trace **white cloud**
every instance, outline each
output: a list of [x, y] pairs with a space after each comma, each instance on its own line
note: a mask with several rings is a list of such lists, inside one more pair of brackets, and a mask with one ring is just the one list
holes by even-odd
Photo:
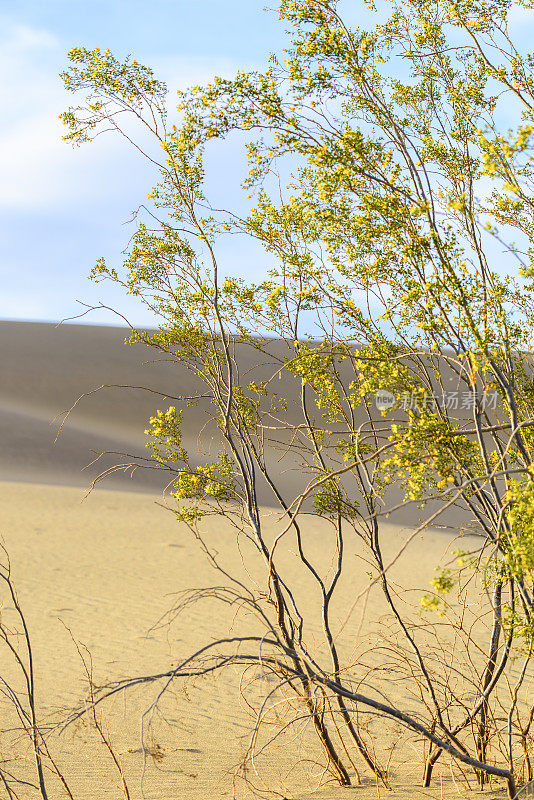
[[45, 98], [54, 87], [53, 83], [43, 70], [43, 65], [49, 62], [59, 50], [59, 43], [49, 32], [36, 30], [20, 25], [11, 26], [3, 25], [4, 33], [0, 41], [0, 100], [2, 104], [2, 128], [31, 105], [36, 106], [42, 105]]
[[515, 35], [525, 40], [524, 44], [531, 48], [531, 41], [530, 36], [534, 27], [534, 16], [531, 8], [519, 6], [514, 4], [508, 14], [508, 19], [509, 27], [513, 30]]
[[1, 59], [12, 58], [17, 61], [22, 51], [27, 54], [38, 53], [44, 49], [53, 49], [57, 47], [58, 41], [56, 37], [48, 31], [31, 28], [25, 25], [19, 24], [3, 25], [4, 31], [4, 36], [0, 39], [1, 55]]
[[[73, 97], [65, 92], [58, 74], [64, 67], [66, 46], [49, 32], [18, 25], [5, 24], [0, 44], [0, 101], [3, 111], [0, 126], [0, 207], [14, 209], [42, 209], [98, 201], [104, 196], [127, 196], [129, 208], [144, 199], [135, 192], [136, 187], [150, 187], [150, 175], [133, 152], [129, 152], [125, 142], [111, 136], [102, 136], [94, 144], [74, 150], [61, 140], [64, 130], [58, 117], [61, 111], [73, 103]], [[170, 90], [169, 107], [172, 116], [175, 90], [191, 84], [208, 82], [215, 74], [231, 77], [238, 67], [229, 60], [205, 57], [155, 58], [151, 64], [158, 76], [167, 81]]]
[[67, 145], [61, 141], [62, 132], [58, 114], [68, 104], [58, 76], [64, 57], [60, 41], [49, 32], [20, 25], [4, 25], [4, 34], [0, 42], [0, 101], [3, 111], [0, 127], [0, 205], [14, 209], [24, 207], [31, 208], [46, 207], [62, 199], [68, 199], [72, 188], [70, 155]]

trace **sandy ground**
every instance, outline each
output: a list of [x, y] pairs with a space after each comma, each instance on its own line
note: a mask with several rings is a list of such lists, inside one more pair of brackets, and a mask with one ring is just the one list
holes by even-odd
[[[180, 659], [229, 630], [235, 635], [255, 630], [255, 622], [209, 600], [188, 607], [172, 624], [155, 626], [183, 590], [220, 584], [220, 579], [189, 532], [159, 505], [162, 477], [148, 472], [116, 476], [84, 500], [84, 489], [99, 470], [81, 471], [100, 449], [145, 454], [142, 432], [149, 414], [172, 403], [143, 392], [105, 389], [88, 397], [75, 409], [60, 439], [54, 444], [58, 423], [52, 421], [81, 395], [103, 384], [149, 385], [170, 396], [191, 391], [190, 379], [170, 363], [146, 364], [147, 351], [123, 346], [125, 333], [122, 329], [0, 322], [0, 443], [0, 532], [11, 558], [13, 577], [27, 620], [33, 645], [39, 718], [52, 726], [77, 704], [88, 690], [81, 655], [91, 654], [94, 684], [168, 671]], [[246, 701], [256, 709], [265, 685], [232, 667], [217, 678], [172, 685], [154, 708], [161, 682], [119, 694], [100, 706], [103, 726], [127, 778], [131, 800], [196, 800], [253, 797], [241, 780], [233, 784], [232, 775], [248, 745], [254, 718]], [[344, 790], [329, 783], [315, 791], [325, 776], [316, 738], [306, 728], [300, 740], [291, 727], [257, 758], [251, 777], [257, 789], [272, 788], [288, 800], [350, 800], [475, 797], [464, 784], [453, 781], [445, 759], [430, 790], [421, 790], [421, 749], [405, 745], [399, 730], [382, 723], [375, 730], [382, 756], [389, 754], [395, 792], [377, 788], [359, 761], [363, 783]], [[82, 719], [60, 733], [55, 729], [47, 742], [76, 800], [124, 798], [117, 769], [94, 728]], [[388, 642], [386, 623], [371, 632], [362, 621], [363, 600], [346, 620], [354, 598], [366, 585], [366, 567], [354, 542], [345, 556], [352, 561], [331, 614], [338, 627], [347, 622], [339, 638], [341, 650], [358, 663], [379, 666], [382, 651], [369, 647], [379, 634]], [[435, 531], [416, 537], [392, 572], [405, 589], [418, 586], [418, 593], [405, 592], [406, 602], [416, 602], [452, 541], [450, 534]], [[262, 579], [249, 563], [246, 541], [236, 550], [235, 538], [222, 519], [209, 522], [207, 538], [224, 564], [246, 579]], [[0, 737], [0, 756], [4, 768], [28, 777], [31, 773], [26, 743], [5, 732]], [[306, 530], [306, 546], [314, 563], [324, 568], [332, 558], [330, 531], [313, 522]], [[295, 587], [297, 599], [309, 612], [319, 599], [287, 549], [285, 573]], [[407, 707], [415, 703], [410, 686], [383, 671], [380, 686], [387, 696]], [[385, 523], [383, 533], [387, 554], [394, 555], [407, 537], [406, 529]], [[379, 620], [386, 609], [380, 591], [369, 593], [364, 617]], [[1, 676], [18, 686], [9, 655], [3, 651]], [[14, 623], [13, 605], [3, 592], [1, 613], [4, 624]], [[55, 776], [49, 776], [50, 800], [66, 796]], [[13, 714], [5, 693], [0, 705], [6, 732]], [[313, 644], [320, 642], [320, 625], [311, 624], [305, 633]], [[17, 792], [21, 800], [32, 800], [39, 795], [25, 785]], [[506, 796], [498, 784], [482, 795], [489, 800]], [[196, 431], [188, 428], [189, 445], [195, 444]], [[414, 522], [411, 509], [402, 521]], [[0, 798], [8, 797], [0, 784]]]
[[[155, 503], [152, 495], [99, 490], [85, 499], [78, 488], [2, 482], [0, 486], [0, 527], [12, 561], [13, 575], [33, 640], [38, 702], [42, 718], [60, 719], [65, 708], [74, 706], [86, 690], [81, 660], [71, 637], [91, 651], [95, 683], [165, 671], [184, 654], [212, 640], [232, 620], [209, 602], [190, 607], [172, 626], [149, 630], [172, 604], [174, 595], [182, 589], [213, 585], [215, 573], [185, 529]], [[141, 745], [140, 718], [154, 700], [160, 684], [116, 698], [103, 707], [103, 723], [123, 764], [133, 798], [176, 800], [232, 797], [232, 771], [247, 743], [252, 721], [239, 692], [239, 675], [233, 670], [215, 679], [189, 686], [186, 695], [177, 687], [170, 691], [145, 738], [145, 757]], [[78, 800], [122, 797], [111, 759], [91, 728], [80, 723], [49, 740], [51, 748]], [[322, 800], [369, 799], [379, 796], [363, 769], [364, 784], [347, 790], [329, 786], [311, 794], [321, 775], [321, 766], [306, 764], [283, 780], [294, 759], [322, 760], [314, 739], [306, 735], [302, 745], [288, 737], [257, 762], [260, 777], [269, 785], [284, 789], [291, 800], [313, 797]], [[456, 788], [446, 768], [431, 791], [416, 787], [421, 771], [418, 754], [404, 747], [393, 751], [391, 769], [397, 787], [392, 794], [381, 789], [380, 797], [407, 798], [470, 796], [461, 785]], [[445, 534], [431, 533], [414, 541], [398, 572], [406, 582], [425, 583], [432, 572], [436, 556], [446, 548]], [[210, 525], [209, 541], [223, 557], [232, 558], [229, 532], [222, 525]], [[315, 560], [327, 554], [325, 531], [312, 526], [307, 534], [310, 551]], [[383, 529], [389, 552], [393, 553], [406, 536], [392, 526]], [[377, 617], [383, 610], [379, 593], [370, 595], [366, 614]], [[341, 621], [354, 588], [346, 584], [335, 617]], [[346, 643], [359, 627], [358, 608], [343, 634]], [[398, 733], [384, 725], [381, 740], [393, 746]], [[51, 778], [52, 798], [63, 796], [55, 780]], [[236, 788], [237, 797], [251, 797], [240, 782]], [[497, 788], [484, 797], [504, 797]], [[26, 752], [22, 743], [17, 751], [21, 757]], [[36, 796], [29, 788], [21, 797]], [[3, 619], [11, 613], [7, 601]]]

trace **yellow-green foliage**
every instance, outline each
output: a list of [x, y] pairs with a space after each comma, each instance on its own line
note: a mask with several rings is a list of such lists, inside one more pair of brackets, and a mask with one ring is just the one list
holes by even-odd
[[325, 477], [319, 473], [316, 477], [323, 480], [319, 487], [314, 491], [314, 510], [318, 515], [337, 518], [339, 516], [349, 519], [353, 519], [357, 514], [359, 505], [355, 500], [348, 497], [339, 480], [333, 477], [329, 479], [324, 480]]
[[315, 393], [317, 407], [323, 411], [324, 418], [335, 421], [341, 409], [340, 388], [335, 372], [336, 367], [343, 359], [338, 355], [327, 345], [312, 346], [304, 342], [298, 342], [296, 346], [296, 356], [287, 366], [296, 376], [300, 377], [303, 385], [309, 385]]
[[231, 458], [226, 454], [221, 454], [214, 463], [203, 466], [198, 466], [193, 470], [181, 470], [178, 477], [173, 483], [173, 488], [171, 495], [178, 500], [200, 500], [213, 498], [218, 501], [227, 501], [235, 497], [232, 466]]
[[440, 617], [444, 617], [446, 604], [445, 596], [451, 592], [457, 582], [451, 569], [441, 569], [436, 576], [430, 582], [434, 590], [434, 594], [426, 594], [418, 601], [422, 609], [436, 611]]
[[164, 114], [164, 102], [167, 90], [166, 85], [155, 78], [150, 68], [140, 64], [129, 56], [121, 63], [109, 50], [101, 51], [98, 47], [91, 50], [84, 47], [75, 47], [69, 51], [68, 56], [71, 66], [61, 74], [66, 89], [72, 92], [87, 90], [88, 98], [87, 107], [71, 108], [60, 117], [69, 130], [64, 139], [78, 145], [89, 140], [92, 131], [95, 130], [107, 113], [106, 102], [109, 98], [124, 103], [133, 108], [139, 109], [148, 102], [153, 102], [159, 114]]
[[151, 417], [149, 421], [150, 427], [145, 430], [145, 434], [150, 437], [145, 446], [152, 451], [153, 458], [162, 464], [184, 460], [187, 454], [181, 444], [182, 440], [181, 426], [184, 413], [181, 410], [177, 412], [175, 407], [171, 406], [166, 411], [158, 410], [155, 416]]
[[506, 494], [505, 500], [509, 507], [505, 516], [510, 530], [503, 534], [506, 551], [506, 563], [510, 574], [519, 576], [532, 583], [534, 564], [534, 478], [530, 476], [520, 481], [515, 480], [510, 482], [510, 486]]
[[[534, 565], [533, 502], [530, 478], [511, 483], [503, 506], [488, 476], [491, 471], [526, 470], [532, 459], [534, 428], [522, 424], [534, 415], [531, 377], [518, 352], [528, 350], [534, 323], [534, 226], [532, 211], [534, 107], [533, 56], [515, 51], [507, 38], [506, 19], [516, 4], [508, 0], [407, 0], [368, 30], [345, 26], [334, 3], [313, 0], [281, 0], [278, 12], [290, 30], [287, 49], [261, 70], [245, 71], [179, 92], [177, 125], [167, 123], [166, 86], [130, 57], [121, 62], [108, 51], [73, 48], [63, 78], [68, 91], [85, 94], [85, 102], [63, 114], [68, 140], [77, 145], [119, 126], [128, 113], [152, 139], [151, 162], [157, 164], [159, 181], [150, 193], [147, 217], [136, 226], [121, 272], [98, 260], [92, 277], [114, 280], [143, 301], [162, 323], [157, 334], [137, 336], [189, 370], [199, 382], [220, 434], [241, 444], [255, 442], [259, 468], [265, 468], [263, 445], [270, 438], [280, 447], [279, 420], [263, 422], [268, 413], [288, 407], [273, 389], [273, 379], [262, 383], [231, 369], [233, 338], [257, 348], [260, 363], [265, 334], [282, 338], [291, 352], [275, 368], [302, 391], [302, 425], [290, 430], [289, 454], [324, 481], [314, 494], [315, 513], [355, 519], [357, 506], [348, 487], [362, 488], [362, 473], [350, 462], [365, 454], [373, 503], [380, 505], [386, 483], [400, 483], [408, 499], [423, 503], [434, 493], [456, 492], [465, 505], [474, 503], [501, 547], [487, 571], [490, 581], [507, 575], [529, 581]], [[187, 521], [198, 519], [201, 504], [226, 502], [237, 495], [238, 456], [193, 469], [181, 438], [182, 414], [195, 397], [150, 419], [148, 446], [159, 465], [179, 464], [174, 496], [192, 505], [181, 512]], [[440, 379], [445, 354], [463, 388], [499, 392], [499, 411], [507, 421], [489, 454], [446, 413], [425, 406], [425, 391]], [[251, 205], [239, 213], [216, 211], [204, 195], [204, 153], [209, 141], [234, 134], [243, 142], [249, 170], [242, 186]], [[236, 234], [249, 236], [264, 250], [266, 269], [257, 282], [223, 275], [216, 256], [220, 238]], [[369, 399], [378, 390], [410, 395], [418, 404], [403, 417], [397, 404], [378, 430], [371, 431]], [[506, 227], [505, 247], [522, 261], [522, 285], [501, 274], [501, 225]], [[435, 586], [437, 597], [446, 592], [450, 575], [442, 574]], [[471, 421], [495, 431], [495, 420], [481, 414]], [[501, 110], [515, 117], [506, 131], [500, 127]], [[356, 423], [360, 408], [369, 416], [361, 430]], [[342, 480], [332, 475], [340, 464], [347, 470]]]
[[391, 424], [392, 433], [389, 439], [393, 444], [393, 453], [384, 459], [381, 465], [386, 482], [399, 482], [405, 490], [407, 499], [424, 499], [426, 495], [463, 479], [467, 471], [484, 471], [476, 443], [462, 436], [454, 435], [450, 425], [437, 417], [436, 413], [424, 407], [417, 411], [408, 410], [408, 423], [404, 425]]

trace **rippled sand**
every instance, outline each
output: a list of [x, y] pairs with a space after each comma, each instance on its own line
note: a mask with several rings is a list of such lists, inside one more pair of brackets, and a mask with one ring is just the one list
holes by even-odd
[[[155, 502], [155, 495], [99, 490], [84, 500], [80, 488], [4, 482], [0, 484], [0, 527], [12, 561], [13, 575], [33, 640], [39, 709], [43, 718], [60, 719], [66, 709], [75, 705], [87, 689], [80, 658], [71, 636], [91, 653], [95, 683], [165, 671], [182, 656], [225, 632], [233, 618], [208, 601], [192, 607], [172, 625], [150, 630], [172, 604], [175, 594], [185, 588], [209, 586], [220, 581], [188, 532]], [[153, 724], [142, 751], [140, 718], [150, 707], [161, 684], [120, 695], [102, 707], [104, 725], [124, 768], [132, 798], [179, 800], [232, 797], [232, 772], [247, 744], [253, 720], [240, 694], [238, 670], [233, 668], [218, 678], [189, 685], [185, 695], [180, 684], [172, 688], [162, 702], [162, 713], [144, 717]], [[50, 747], [79, 800], [122, 797], [116, 770], [94, 730], [82, 723], [50, 739]], [[287, 791], [287, 798], [308, 798], [320, 779], [322, 758], [314, 737], [306, 735], [301, 745], [288, 736], [274, 745], [265, 758], [258, 757], [256, 783]], [[397, 785], [393, 794], [381, 789], [381, 798], [457, 797], [458, 793], [446, 767], [430, 791], [417, 788], [421, 773], [420, 754], [405, 747], [392, 751], [391, 770]], [[426, 584], [436, 558], [446, 547], [446, 536], [440, 532], [413, 541], [396, 574], [408, 585]], [[377, 798], [377, 790], [363, 768], [363, 785], [345, 789], [327, 785], [312, 796], [332, 800]], [[223, 523], [211, 520], [208, 537], [223, 561], [235, 559], [233, 537]], [[307, 531], [308, 550], [317, 562], [330, 553], [326, 531], [315, 525]], [[340, 639], [349, 648], [356, 633], [365, 636], [360, 626], [361, 606], [357, 606]], [[287, 567], [297, 585], [300, 599], [312, 608], [316, 598], [294, 566]], [[356, 585], [347, 580], [333, 618], [342, 623]], [[393, 554], [406, 536], [393, 526], [384, 527], [385, 548]], [[365, 614], [377, 617], [384, 610], [379, 592], [370, 594]], [[399, 733], [384, 723], [379, 745], [394, 745]], [[363, 580], [357, 546], [350, 547], [348, 558], [354, 560], [355, 582]], [[252, 797], [241, 782], [236, 783], [236, 797]], [[62, 796], [55, 780], [51, 778], [52, 798]], [[495, 790], [484, 797], [499, 797], [505, 794]], [[291, 763], [301, 760], [297, 769], [290, 773]], [[17, 751], [21, 757], [25, 751], [22, 743]]]
[[[172, 363], [146, 364], [150, 352], [122, 344], [127, 331], [110, 328], [0, 322], [0, 359], [3, 371], [0, 387], [0, 531], [11, 558], [14, 579], [33, 642], [39, 719], [56, 724], [89, 690], [80, 653], [90, 662], [94, 684], [166, 671], [192, 651], [230, 631], [234, 635], [255, 630], [254, 620], [235, 619], [235, 610], [207, 600], [191, 606], [172, 624], [154, 628], [181, 591], [222, 583], [191, 534], [160, 506], [163, 476], [150, 472], [116, 476], [84, 500], [85, 489], [99, 469], [82, 470], [99, 450], [118, 450], [145, 456], [143, 433], [149, 414], [172, 403], [172, 396], [191, 391], [190, 379]], [[156, 709], [152, 706], [162, 683], [122, 693], [100, 706], [103, 727], [123, 768], [132, 800], [194, 800], [253, 797], [243, 782], [232, 777], [249, 743], [254, 719], [246, 700], [256, 709], [266, 686], [232, 667], [218, 677], [170, 686]], [[344, 790], [330, 783], [314, 792], [324, 778], [324, 762], [315, 736], [306, 728], [300, 740], [291, 727], [263, 753], [259, 752], [249, 777], [258, 790], [276, 789], [278, 798], [332, 800], [389, 797], [393, 799], [470, 797], [464, 784], [454, 784], [445, 758], [430, 790], [421, 790], [421, 750], [403, 744], [399, 729], [374, 720], [374, 731], [382, 757], [390, 756], [394, 793], [378, 789], [358, 760], [362, 783]], [[77, 800], [123, 798], [119, 772], [94, 728], [82, 720], [47, 740], [51, 751]], [[349, 615], [354, 599], [369, 581], [356, 539], [347, 543], [347, 568], [332, 615], [336, 626], [345, 625], [338, 641], [345, 656], [373, 668], [381, 666], [379, 650], [369, 649], [367, 619], [379, 620], [386, 609], [379, 590], [361, 598]], [[419, 592], [404, 594], [407, 602], [416, 602], [452, 538], [441, 531], [415, 538], [392, 573], [404, 588], [417, 587]], [[261, 580], [244, 542], [239, 549], [225, 519], [210, 519], [206, 535], [223, 563], [247, 580]], [[326, 569], [332, 560], [332, 533], [315, 521], [305, 527], [306, 546], [316, 565]], [[28, 777], [33, 773], [25, 742], [7, 734], [0, 736], [0, 759], [18, 774]], [[318, 600], [317, 592], [300, 570], [289, 545], [284, 569], [303, 607], [312, 612]], [[158, 388], [169, 400], [138, 390], [106, 389], [91, 395], [77, 406], [59, 440], [54, 443], [61, 415], [80, 395], [104, 384], [128, 384]], [[380, 687], [405, 707], [413, 702], [410, 685], [401, 686], [383, 670]], [[392, 557], [406, 539], [406, 529], [385, 523], [383, 533], [386, 552]], [[193, 449], [205, 419], [200, 408], [196, 422], [186, 429], [187, 444]], [[317, 620], [306, 631], [311, 643], [320, 647], [322, 633]], [[3, 651], [1, 675], [16, 682], [9, 657]], [[65, 796], [56, 778], [49, 776], [50, 800]], [[4, 592], [2, 618], [6, 625], [13, 621], [13, 609]], [[0, 702], [5, 727], [14, 717], [5, 696]], [[24, 785], [17, 794], [23, 800], [37, 797], [36, 790]], [[295, 489], [296, 477], [288, 472], [283, 479], [289, 493]], [[499, 785], [483, 797], [505, 797]], [[413, 523], [408, 509], [402, 522]], [[381, 630], [387, 642], [388, 630], [384, 623]]]

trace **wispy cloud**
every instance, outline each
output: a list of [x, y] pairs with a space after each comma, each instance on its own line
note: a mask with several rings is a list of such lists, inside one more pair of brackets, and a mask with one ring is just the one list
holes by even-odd
[[50, 32], [19, 25], [5, 25], [0, 45], [0, 100], [4, 111], [0, 125], [0, 170], [2, 177], [0, 188], [0, 205], [14, 209], [24, 207], [30, 208], [47, 207], [69, 197], [72, 186], [69, 154], [61, 138], [62, 132], [58, 115], [67, 102], [57, 74], [63, 58], [61, 42]]
[[[0, 101], [4, 111], [0, 125], [0, 206], [15, 209], [53, 208], [98, 200], [104, 196], [131, 195], [134, 182], [141, 176], [143, 187], [149, 178], [143, 178], [143, 168], [133, 153], [129, 153], [123, 142], [111, 136], [102, 137], [90, 147], [83, 147], [75, 151], [61, 139], [64, 132], [58, 114], [72, 103], [73, 98], [65, 92], [58, 74], [65, 65], [66, 46], [50, 32], [19, 25], [6, 25], [0, 44]], [[167, 81], [170, 90], [169, 105], [172, 114], [173, 96], [176, 89], [210, 80], [214, 74], [229, 76], [235, 73], [238, 66], [226, 59], [196, 56], [155, 58], [151, 65], [160, 76]]]

